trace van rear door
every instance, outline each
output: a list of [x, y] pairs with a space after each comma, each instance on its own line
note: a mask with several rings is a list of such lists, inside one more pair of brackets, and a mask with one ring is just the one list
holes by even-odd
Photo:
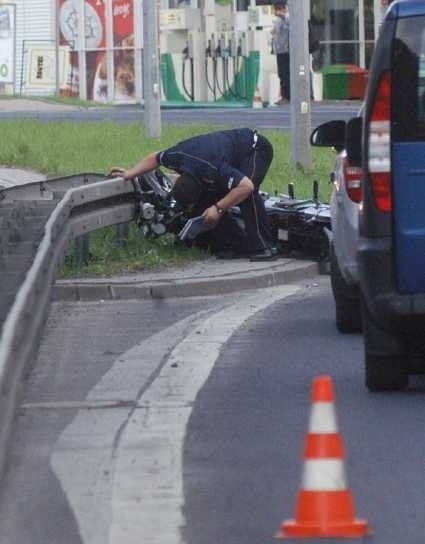
[[397, 286], [400, 293], [425, 292], [425, 15], [400, 19], [397, 23], [393, 52], [393, 64], [391, 92], [392, 98], [391, 128], [392, 142], [391, 148], [392, 162], [392, 176], [393, 230], [395, 249], [395, 266]]

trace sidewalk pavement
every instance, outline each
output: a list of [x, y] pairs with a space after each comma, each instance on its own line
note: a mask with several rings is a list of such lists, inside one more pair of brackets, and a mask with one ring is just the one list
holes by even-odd
[[[53, 292], [53, 300], [102, 300], [140, 298], [150, 298], [161, 299], [169, 297], [204, 296], [222, 294], [240, 290], [269, 287], [306, 280], [318, 275], [318, 267], [315, 261], [287, 258], [280, 258], [275, 261], [260, 263], [244, 259], [222, 260], [211, 258], [193, 263], [177, 268], [175, 267], [153, 272], [143, 272], [105, 278], [86, 278], [56, 281]], [[0, 186], [6, 187], [46, 179], [41, 173], [0, 166]], [[81, 109], [73, 106], [45, 104], [44, 102], [21, 99], [0, 100], [0, 111], [6, 107], [10, 112], [19, 103], [19, 108], [22, 112], [22, 107], [32, 109], [36, 108]]]
[[67, 111], [84, 110], [87, 108], [81, 106], [64, 104], [62, 103], [39, 99], [21, 98], [5, 98], [0, 100], [0, 112], [38, 112]]
[[32, 182], [43, 181], [46, 179], [46, 176], [37, 172], [15, 168], [0, 166], [0, 188], [5, 187], [5, 188], [28, 183]]
[[174, 267], [158, 271], [137, 273], [105, 278], [89, 278], [57, 280], [53, 292], [54, 300], [76, 301], [153, 298], [160, 299], [175, 297], [204, 296], [222, 294], [244, 290], [270, 287], [308, 280], [318, 275], [317, 261], [280, 258], [275, 261], [263, 262], [251, 262], [246, 259], [221, 260], [212, 257], [207, 259], [189, 264], [178, 268]]

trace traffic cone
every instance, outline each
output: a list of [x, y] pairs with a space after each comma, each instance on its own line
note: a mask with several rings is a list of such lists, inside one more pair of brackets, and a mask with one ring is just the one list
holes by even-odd
[[306, 538], [323, 537], [358, 538], [370, 535], [371, 531], [366, 520], [355, 519], [355, 509], [351, 492], [347, 488], [344, 464], [345, 453], [342, 438], [338, 432], [334, 404], [334, 392], [331, 378], [327, 376], [319, 376], [314, 379], [312, 391], [312, 410], [310, 415], [309, 428], [304, 447], [304, 465], [302, 483], [302, 488], [298, 496], [295, 512], [295, 519], [283, 521], [280, 532], [275, 537], [282, 538]]
[[259, 87], [257, 86], [254, 94], [252, 107], [255, 108], [263, 108], [263, 103], [260, 92]]

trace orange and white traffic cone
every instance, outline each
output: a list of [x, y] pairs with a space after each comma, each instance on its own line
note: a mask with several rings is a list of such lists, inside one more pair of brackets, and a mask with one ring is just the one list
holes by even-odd
[[263, 108], [263, 103], [259, 88], [257, 85], [256, 90], [253, 98], [253, 102], [252, 107], [255, 108]]
[[295, 512], [295, 519], [283, 521], [280, 532], [275, 537], [282, 538], [312, 538], [323, 537], [358, 538], [370, 535], [371, 531], [366, 520], [355, 519], [355, 508], [351, 493], [347, 487], [344, 464], [345, 453], [342, 438], [338, 432], [334, 404], [334, 392], [331, 378], [327, 376], [319, 376], [314, 379], [312, 391], [312, 409], [310, 417], [308, 433], [305, 440], [302, 488], [298, 496]]

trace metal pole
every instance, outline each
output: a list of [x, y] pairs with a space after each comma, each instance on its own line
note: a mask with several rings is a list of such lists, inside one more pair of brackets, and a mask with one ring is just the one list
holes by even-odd
[[137, 104], [141, 104], [143, 100], [142, 66], [143, 39], [142, 8], [142, 2], [134, 2], [134, 27], [135, 47], [134, 51], [135, 73], [135, 81], [136, 87], [135, 98]]
[[60, 85], [59, 62], [59, 50], [60, 52], [59, 44], [60, 38], [59, 25], [60, 27], [59, 18], [59, 9], [58, 0], [55, 0], [55, 13], [54, 17], [55, 31], [55, 95], [59, 95], [60, 89]]
[[311, 152], [309, 140], [311, 128], [310, 79], [310, 63], [308, 37], [309, 0], [299, 0], [290, 3], [290, 65], [291, 105], [292, 147], [292, 168], [300, 167], [309, 171], [312, 167]]
[[80, 236], [76, 237], [75, 241], [75, 245], [77, 264], [78, 268], [82, 268], [83, 266], [87, 266], [89, 260], [90, 252], [90, 234], [85, 234]]
[[107, 50], [105, 51], [107, 71], [107, 101], [111, 103], [114, 102], [115, 94], [114, 62], [114, 38], [113, 23], [114, 25], [113, 16], [112, 0], [106, 0], [105, 5], [106, 20], [105, 27]]
[[158, 28], [158, 9], [157, 1], [147, 0], [143, 1], [143, 81], [144, 103], [144, 119], [146, 132], [148, 136], [158, 139], [161, 135], [160, 89], [159, 51]]
[[79, 78], [79, 98], [83, 100], [87, 100], [87, 83], [86, 60], [86, 46], [85, 25], [86, 19], [85, 2], [84, 0], [80, 0], [78, 4], [78, 38], [77, 42], [78, 54], [78, 60], [79, 66], [78, 70]]
[[364, 4], [364, 0], [359, 0], [359, 10], [358, 15], [359, 29], [358, 27], [359, 35], [359, 65], [361, 68], [365, 68], [366, 62], [365, 51], [366, 53], [365, 46], [365, 23]]
[[122, 223], [116, 225], [116, 238], [117, 244], [119, 247], [123, 247], [128, 243], [129, 235], [129, 223]]

